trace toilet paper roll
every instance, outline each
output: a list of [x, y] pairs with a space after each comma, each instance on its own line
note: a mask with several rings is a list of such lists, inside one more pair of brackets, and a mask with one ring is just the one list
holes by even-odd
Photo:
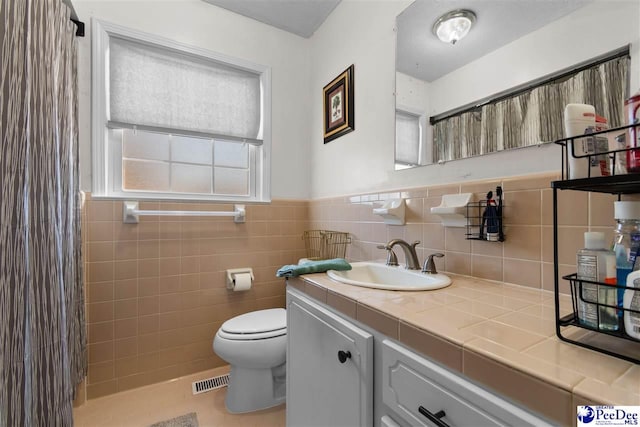
[[239, 273], [233, 275], [234, 279], [233, 286], [233, 291], [245, 291], [250, 289], [252, 285], [251, 273]]

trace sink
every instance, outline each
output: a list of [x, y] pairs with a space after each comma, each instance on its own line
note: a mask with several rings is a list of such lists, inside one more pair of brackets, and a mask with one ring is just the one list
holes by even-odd
[[393, 267], [382, 264], [370, 262], [356, 262], [351, 264], [352, 269], [347, 271], [341, 271], [331, 270], [327, 271], [327, 275], [332, 279], [345, 284], [373, 288], [389, 290], [402, 290], [407, 291], [430, 290], [440, 289], [450, 285], [451, 281], [449, 277], [443, 274], [429, 274], [423, 273], [418, 270], [408, 270], [403, 267]]

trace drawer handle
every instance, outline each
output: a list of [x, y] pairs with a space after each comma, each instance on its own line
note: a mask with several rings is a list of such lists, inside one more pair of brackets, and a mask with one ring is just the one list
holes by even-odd
[[339, 352], [338, 350], [338, 359], [340, 362], [341, 363], [345, 363], [347, 359], [351, 359], [351, 355], [350, 351], [344, 351], [340, 350]]
[[423, 415], [438, 427], [450, 427], [448, 424], [441, 420], [441, 418], [445, 417], [446, 413], [442, 410], [441, 410], [434, 414], [422, 406], [419, 406], [419, 412]]

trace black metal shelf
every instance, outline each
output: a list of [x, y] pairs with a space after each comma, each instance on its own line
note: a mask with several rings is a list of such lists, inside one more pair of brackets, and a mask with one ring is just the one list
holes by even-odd
[[629, 174], [578, 179], [568, 180], [553, 181], [551, 185], [553, 189], [584, 191], [613, 194], [631, 194], [640, 193], [640, 173]]
[[[590, 156], [577, 156], [570, 150], [568, 142], [576, 137], [555, 141], [562, 146], [562, 179], [551, 183], [553, 191], [553, 234], [554, 256], [554, 279], [556, 334], [560, 340], [635, 363], [640, 365], [640, 341], [628, 336], [623, 332], [622, 321], [619, 331], [607, 331], [590, 327], [579, 322], [577, 305], [578, 299], [582, 298], [582, 283], [587, 281], [581, 281], [577, 279], [575, 274], [561, 277], [571, 283], [572, 312], [564, 316], [560, 316], [560, 285], [558, 252], [558, 190], [568, 190], [604, 193], [618, 195], [633, 194], [640, 193], [640, 173], [620, 174], [613, 169], [611, 176], [593, 177], [568, 180], [568, 172], [569, 156], [581, 158], [588, 162]], [[616, 156], [622, 156], [632, 149], [614, 150], [607, 153], [615, 162]], [[640, 131], [640, 124], [636, 124], [598, 133], [618, 132], [634, 126]], [[626, 286], [616, 286], [616, 289], [622, 288]], [[602, 305], [595, 302], [596, 307]], [[624, 308], [615, 307], [620, 311]]]

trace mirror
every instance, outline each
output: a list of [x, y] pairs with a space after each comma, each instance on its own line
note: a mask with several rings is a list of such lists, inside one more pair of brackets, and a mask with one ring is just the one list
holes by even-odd
[[[638, 40], [637, 22], [632, 19], [640, 13], [638, 3], [632, 0], [609, 2], [586, 0], [557, 0], [551, 1], [525, 0], [512, 1], [498, 0], [416, 0], [397, 17], [396, 86], [396, 137], [395, 170], [431, 164], [433, 157], [432, 127], [428, 118], [442, 115], [460, 108], [476, 105], [496, 95], [569, 68], [575, 65], [620, 48]], [[453, 45], [442, 42], [432, 33], [432, 26], [440, 16], [457, 9], [470, 9], [476, 14], [477, 20], [467, 36]]]

